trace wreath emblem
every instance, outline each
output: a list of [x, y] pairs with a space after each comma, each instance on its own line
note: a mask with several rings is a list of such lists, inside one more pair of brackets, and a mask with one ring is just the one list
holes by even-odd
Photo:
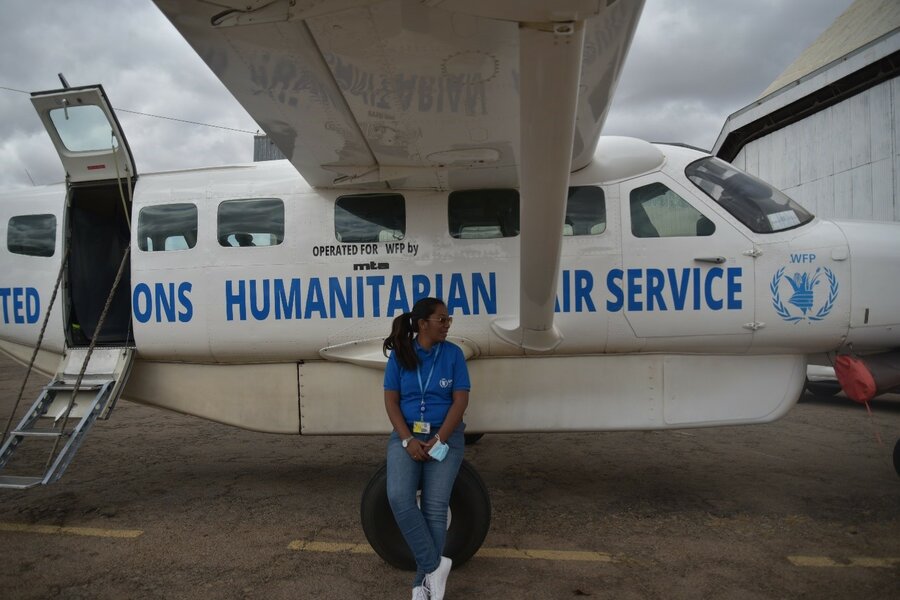
[[[772, 296], [773, 306], [777, 314], [785, 321], [795, 323], [806, 320], [812, 322], [823, 320], [832, 310], [839, 291], [839, 285], [833, 271], [825, 267], [818, 267], [812, 275], [806, 272], [785, 276], [785, 267], [781, 267], [774, 275], [770, 285]], [[828, 298], [817, 311], [813, 313], [815, 289], [822, 283], [821, 279], [824, 274], [829, 286]], [[800, 310], [800, 314], [792, 313], [782, 300], [780, 292], [780, 284], [782, 279], [786, 279], [792, 288], [792, 294], [786, 302]]]

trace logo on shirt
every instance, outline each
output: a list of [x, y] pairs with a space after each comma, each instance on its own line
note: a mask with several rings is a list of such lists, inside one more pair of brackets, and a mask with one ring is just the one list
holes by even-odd
[[452, 386], [453, 379], [442, 378], [439, 380], [439, 384], [441, 388], [448, 388]]

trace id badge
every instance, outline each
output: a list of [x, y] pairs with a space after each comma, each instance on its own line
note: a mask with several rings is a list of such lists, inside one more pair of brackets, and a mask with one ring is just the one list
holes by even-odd
[[419, 421], [413, 422], [413, 433], [420, 434], [429, 434], [431, 426], [429, 422]]

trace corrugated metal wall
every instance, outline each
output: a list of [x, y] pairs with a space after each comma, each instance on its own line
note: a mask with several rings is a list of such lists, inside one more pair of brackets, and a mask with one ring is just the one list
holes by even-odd
[[895, 78], [746, 145], [732, 162], [738, 167], [758, 176], [778, 187], [818, 216], [886, 221], [900, 221], [900, 78]]

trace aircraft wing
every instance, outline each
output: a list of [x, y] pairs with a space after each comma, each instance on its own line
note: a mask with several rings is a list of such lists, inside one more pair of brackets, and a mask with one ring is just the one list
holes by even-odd
[[563, 339], [554, 324], [554, 301], [558, 278], [569, 173], [590, 163], [644, 0], [154, 0], [159, 7], [309, 183], [318, 187], [355, 186], [440, 190], [518, 187], [520, 198], [520, 301], [518, 318], [495, 320], [491, 327], [500, 338], [528, 352], [551, 352]]
[[314, 186], [387, 182], [394, 188], [456, 189], [478, 187], [517, 187], [519, 156], [519, 30], [522, 20], [557, 22], [584, 19], [585, 29], [571, 170], [579, 169], [590, 162], [643, 1], [571, 1], [347, 0], [154, 0], [158, 6], [308, 182]]

